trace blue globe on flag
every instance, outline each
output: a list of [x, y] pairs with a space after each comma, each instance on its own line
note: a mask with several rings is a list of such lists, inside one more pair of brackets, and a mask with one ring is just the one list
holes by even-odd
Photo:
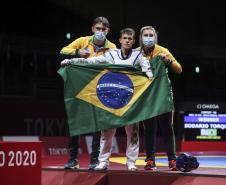
[[100, 100], [102, 104], [109, 108], [115, 109], [119, 109], [122, 108], [128, 104], [133, 96], [134, 92], [134, 88], [133, 83], [127, 75], [120, 73], [112, 72], [110, 71], [102, 76], [98, 81], [96, 90], [98, 99]]

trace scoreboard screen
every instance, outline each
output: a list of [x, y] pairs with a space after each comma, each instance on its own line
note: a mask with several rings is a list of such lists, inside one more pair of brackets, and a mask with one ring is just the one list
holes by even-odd
[[185, 105], [179, 107], [179, 120], [178, 124], [183, 124], [179, 126], [180, 130], [181, 136], [185, 141], [226, 141], [226, 112], [225, 105], [216, 103], [210, 103], [212, 104], [204, 103], [192, 103], [186, 104], [185, 102]]

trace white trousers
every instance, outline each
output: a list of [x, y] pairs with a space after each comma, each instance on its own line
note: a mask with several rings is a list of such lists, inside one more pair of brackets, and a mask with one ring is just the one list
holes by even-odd
[[[125, 126], [125, 130], [127, 135], [127, 144], [126, 153], [127, 161], [127, 165], [134, 164], [135, 164], [139, 154], [139, 124], [132, 124], [134, 125], [129, 125]], [[116, 132], [116, 128], [108, 130], [106, 130], [101, 132], [100, 148], [99, 161], [100, 162], [106, 162], [108, 165], [109, 163], [109, 159], [111, 155], [112, 143], [113, 136], [114, 136]]]

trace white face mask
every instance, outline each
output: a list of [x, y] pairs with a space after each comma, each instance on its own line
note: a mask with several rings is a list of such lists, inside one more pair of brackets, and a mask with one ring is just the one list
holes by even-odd
[[155, 37], [143, 37], [143, 39], [142, 40], [144, 45], [148, 47], [150, 47], [154, 45], [155, 43], [154, 44]]
[[101, 41], [105, 40], [106, 36], [104, 32], [98, 31], [97, 30], [94, 34], [94, 36], [97, 40], [101, 40]]

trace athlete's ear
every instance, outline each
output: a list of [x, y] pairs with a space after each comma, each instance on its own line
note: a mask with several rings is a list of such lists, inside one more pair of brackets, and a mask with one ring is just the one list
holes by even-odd
[[92, 26], [92, 32], [95, 33], [96, 29], [95, 31], [95, 26]]
[[105, 32], [107, 36], [108, 32], [109, 34], [110, 29], [111, 28], [107, 28]]
[[121, 36], [119, 39], [119, 43], [122, 44], [121, 40]]

